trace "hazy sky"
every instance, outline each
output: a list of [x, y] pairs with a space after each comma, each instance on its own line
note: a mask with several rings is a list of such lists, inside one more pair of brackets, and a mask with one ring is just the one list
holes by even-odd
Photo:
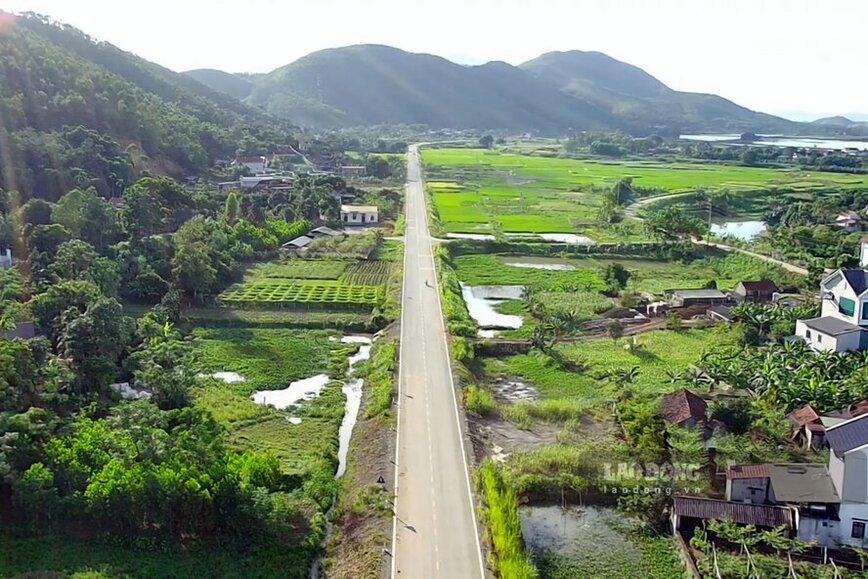
[[217, 68], [233, 72], [267, 72], [315, 50], [358, 43], [387, 44], [411, 51], [433, 53], [468, 65], [499, 59], [516, 65], [549, 50], [597, 50], [640, 67], [677, 90], [715, 93], [754, 109], [800, 118], [842, 113], [868, 120], [868, 0], [301, 0], [144, 0], [136, 3], [120, 0], [0, 0], [0, 7], [14, 11], [35, 11], [72, 24], [93, 36], [178, 71], [194, 68]]

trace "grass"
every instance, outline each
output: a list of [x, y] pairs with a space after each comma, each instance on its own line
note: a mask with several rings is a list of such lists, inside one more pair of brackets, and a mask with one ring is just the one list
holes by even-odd
[[[577, 269], [571, 271], [535, 269], [510, 265], [502, 256], [473, 254], [455, 257], [454, 261], [460, 281], [473, 285], [528, 285], [546, 289], [574, 288], [579, 287], [589, 290], [599, 290], [604, 287], [599, 272], [608, 264], [620, 264], [631, 273], [628, 289], [659, 294], [668, 289], [701, 287], [713, 279], [719, 288], [732, 288], [741, 280], [770, 278], [783, 285], [798, 283], [798, 278], [776, 266], [742, 254], [709, 253], [705, 257], [686, 263], [659, 260], [609, 257], [593, 258], [532, 258], [510, 257], [510, 261], [525, 261], [568, 264]], [[558, 292], [544, 298], [555, 307], [569, 298], [565, 293]], [[591, 307], [602, 307], [602, 302], [590, 303]]]
[[397, 342], [392, 340], [387, 342], [378, 342], [372, 349], [370, 359], [357, 368], [356, 375], [364, 380], [364, 387], [369, 393], [364, 418], [372, 418], [387, 415], [391, 407], [394, 394], [394, 388], [395, 378], [394, 371], [396, 363], [397, 349]]
[[622, 535], [630, 547], [603, 553], [595, 549], [588, 550], [584, 556], [570, 557], [549, 552], [541, 553], [533, 558], [539, 570], [540, 576], [546, 579], [572, 579], [582, 577], [590, 577], [602, 579], [669, 579], [686, 576], [671, 538], [663, 536], [647, 536], [631, 533]]
[[241, 309], [223, 307], [203, 307], [201, 308], [190, 308], [182, 310], [182, 317], [185, 322], [195, 324], [276, 327], [284, 328], [291, 327], [309, 329], [323, 329], [327, 328], [350, 329], [357, 331], [372, 330], [370, 316], [364, 313], [350, 312], [303, 311], [281, 310]]
[[469, 385], [464, 390], [464, 400], [466, 410], [480, 416], [486, 416], [494, 414], [497, 409], [497, 405], [492, 394], [488, 391], [476, 385]]
[[280, 578], [301, 579], [308, 577], [310, 552], [303, 552], [281, 545], [241, 552], [225, 548], [214, 549], [180, 548], [155, 549], [144, 543], [140, 549], [116, 544], [78, 541], [67, 536], [44, 535], [36, 536], [20, 536], [7, 531], [0, 531], [0, 576], [8, 579], [41, 577], [45, 579], [186, 579], [190, 577], [268, 579]]
[[593, 228], [604, 195], [619, 179], [629, 177], [637, 187], [675, 192], [689, 191], [698, 187], [727, 189], [736, 195], [761, 189], [785, 187], [808, 192], [819, 187], [842, 186], [864, 186], [868, 181], [866, 176], [791, 169], [776, 169], [705, 163], [680, 163], [630, 160], [626, 161], [541, 157], [474, 149], [425, 149], [422, 153], [430, 193], [443, 228], [448, 232], [487, 232], [497, 227], [506, 232], [573, 232]]
[[505, 480], [502, 468], [490, 459], [485, 459], [474, 473], [477, 487], [484, 501], [484, 506], [480, 508], [480, 517], [485, 524], [486, 536], [493, 549], [494, 557], [490, 559], [500, 579], [535, 579], [538, 575], [530, 559], [524, 551], [518, 509], [518, 499]]
[[535, 269], [511, 266], [505, 263], [499, 256], [490, 254], [482, 255], [460, 255], [453, 259], [460, 281], [473, 285], [528, 285], [547, 288], [580, 287], [588, 289], [603, 289], [603, 283], [595, 271], [589, 268], [583, 268], [571, 271], [562, 271]]
[[556, 345], [557, 349], [567, 360], [587, 366], [584, 372], [571, 372], [561, 368], [550, 358], [534, 352], [497, 359], [484, 359], [486, 372], [490, 375], [516, 376], [533, 384], [544, 400], [566, 399], [599, 403], [618, 396], [623, 388], [615, 384], [596, 377], [610, 370], [637, 367], [638, 375], [633, 383], [624, 385], [635, 393], [667, 392], [676, 389], [677, 385], [671, 384], [666, 370], [682, 370], [699, 359], [703, 351], [714, 345], [734, 339], [732, 330], [725, 327], [675, 331], [653, 331], [635, 337], [639, 348], [631, 352], [623, 347], [631, 338], [624, 338], [618, 344], [606, 338]]
[[328, 368], [329, 355], [334, 343], [329, 341], [335, 332], [319, 330], [299, 330], [245, 327], [201, 327], [193, 330], [202, 372], [232, 371], [244, 376], [246, 381], [225, 386], [242, 396], [249, 396], [254, 390], [267, 390], [285, 388], [292, 381], [309, 377]]

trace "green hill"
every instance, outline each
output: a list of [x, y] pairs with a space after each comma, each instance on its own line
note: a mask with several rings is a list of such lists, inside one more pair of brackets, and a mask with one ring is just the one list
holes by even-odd
[[116, 194], [136, 173], [151, 172], [178, 176], [208, 168], [215, 159], [233, 156], [238, 151], [255, 153], [289, 138], [290, 124], [277, 121], [262, 110], [207, 87], [197, 81], [144, 60], [104, 42], [97, 42], [71, 26], [55, 24], [43, 17], [30, 14], [16, 17], [0, 13], [7, 24], [0, 28], [0, 90], [3, 128], [8, 136], [0, 171], [0, 188], [54, 198], [72, 186], [94, 185], [104, 194]]
[[633, 133], [695, 131], [787, 131], [799, 126], [784, 119], [746, 109], [718, 96], [674, 91], [641, 69], [611, 58], [599, 52], [551, 52], [516, 67], [497, 61], [479, 66], [462, 66], [433, 55], [411, 53], [381, 45], [358, 45], [315, 52], [259, 78], [244, 79], [218, 71], [191, 71], [190, 75], [214, 88], [238, 95], [249, 89], [241, 83], [252, 80], [252, 89], [245, 100], [300, 125], [324, 129], [365, 125], [424, 124], [433, 128], [531, 130], [553, 133], [592, 129], [622, 129]]
[[795, 130], [798, 124], [781, 118], [747, 109], [717, 95], [682, 92], [673, 90], [640, 68], [617, 60], [598, 52], [569, 51], [548, 53], [520, 65], [521, 69], [567, 94], [605, 108], [613, 115], [626, 123], [657, 127], [670, 127], [682, 130], [718, 132], [767, 131], [783, 132]]
[[578, 101], [557, 91], [523, 71], [504, 63], [490, 63], [480, 66], [462, 66], [436, 56], [410, 53], [390, 47], [375, 45], [361, 45], [315, 52], [270, 73], [256, 83], [247, 101], [264, 106], [268, 111], [302, 125], [324, 127], [389, 124], [424, 124], [430, 127], [558, 131], [570, 128], [601, 128], [621, 125], [618, 121], [596, 106]]
[[183, 73], [204, 85], [238, 99], [243, 99], [247, 97], [252, 90], [254, 85], [255, 75], [243, 74], [234, 74], [214, 69], [195, 69]]

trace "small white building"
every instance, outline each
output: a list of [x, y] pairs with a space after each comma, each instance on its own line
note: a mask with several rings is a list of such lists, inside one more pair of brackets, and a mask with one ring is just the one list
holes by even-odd
[[363, 165], [350, 165], [346, 166], [340, 166], [340, 175], [343, 177], [362, 177], [366, 176], [366, 167]]
[[6, 248], [4, 249], [0, 249], [0, 269], [8, 269], [12, 267], [13, 263], [12, 253], [10, 248]]
[[843, 212], [836, 217], [835, 225], [838, 227], [851, 232], [861, 230], [863, 223], [862, 219], [858, 213], [851, 210]]
[[268, 161], [265, 156], [246, 156], [244, 157], [240, 157], [236, 159], [236, 164], [245, 167], [254, 175], [258, 175], [263, 173], [267, 170]]
[[340, 214], [341, 222], [347, 225], [364, 225], [377, 223], [379, 219], [378, 207], [374, 206], [346, 205], [341, 205]]

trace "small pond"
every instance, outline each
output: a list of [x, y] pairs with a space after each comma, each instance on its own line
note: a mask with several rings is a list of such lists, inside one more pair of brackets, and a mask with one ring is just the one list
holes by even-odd
[[731, 236], [741, 240], [750, 240], [763, 233], [766, 229], [766, 223], [762, 221], [727, 221], [729, 222], [712, 223], [711, 228], [712, 233], [719, 236]]
[[501, 259], [506, 264], [515, 267], [548, 270], [569, 271], [577, 269], [568, 260], [553, 258], [524, 256], [520, 257], [514, 257], [506, 256]]
[[516, 329], [521, 327], [523, 320], [521, 316], [502, 314], [496, 311], [494, 307], [504, 300], [520, 298], [523, 290], [523, 286], [469, 286], [461, 283], [462, 295], [471, 316], [482, 328], [496, 328]]

